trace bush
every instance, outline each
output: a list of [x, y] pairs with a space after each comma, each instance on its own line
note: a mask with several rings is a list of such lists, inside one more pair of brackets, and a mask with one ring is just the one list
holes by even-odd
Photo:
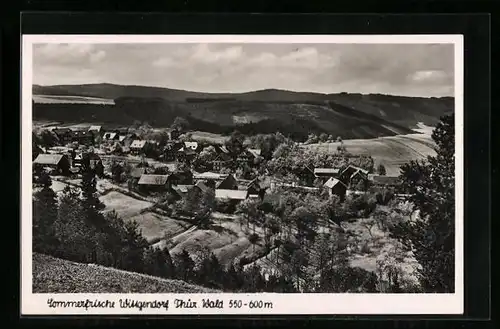
[[236, 210], [236, 207], [234, 203], [229, 200], [223, 200], [217, 199], [215, 203], [215, 207], [216, 211], [223, 213], [230, 214], [234, 214]]

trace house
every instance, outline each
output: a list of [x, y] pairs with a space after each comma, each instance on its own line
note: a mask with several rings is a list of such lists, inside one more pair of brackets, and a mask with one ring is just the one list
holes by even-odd
[[213, 169], [218, 171], [222, 170], [222, 169], [230, 166], [232, 162], [232, 160], [231, 156], [227, 153], [220, 153], [215, 159], [212, 163]]
[[132, 142], [137, 139], [138, 136], [134, 133], [129, 133], [131, 134], [119, 134], [118, 137], [118, 142], [123, 146], [129, 148]]
[[137, 184], [140, 188], [145, 189], [149, 191], [163, 191], [171, 187], [172, 184], [170, 175], [162, 175], [146, 174], [142, 174]]
[[255, 164], [255, 160], [259, 158], [261, 153], [261, 149], [245, 149], [239, 154], [237, 158], [237, 162], [241, 164], [247, 164], [251, 166]]
[[313, 170], [308, 166], [301, 166], [303, 167], [295, 168], [293, 172], [298, 178], [300, 183], [299, 185], [307, 186], [311, 187], [314, 185], [315, 175]]
[[340, 169], [338, 168], [315, 168], [314, 170], [314, 174], [316, 178], [319, 178], [328, 179], [331, 177], [338, 177], [340, 173]]
[[199, 181], [194, 185], [194, 189], [195, 188], [199, 189], [202, 193], [215, 194], [214, 189], [211, 188], [201, 181]]
[[142, 140], [134, 140], [129, 146], [131, 153], [135, 154], [139, 154], [142, 153], [147, 143], [146, 141]]
[[103, 140], [108, 141], [112, 141], [119, 140], [119, 135], [115, 132], [105, 132], [103, 136]]
[[259, 197], [263, 198], [265, 191], [261, 186], [257, 178], [254, 179], [249, 181], [244, 181], [240, 180], [239, 183], [239, 189], [242, 190], [246, 190], [248, 193], [248, 197]]
[[192, 149], [184, 147], [177, 151], [176, 155], [178, 160], [182, 162], [190, 163], [196, 156], [197, 155], [196, 151], [192, 150]]
[[100, 135], [103, 131], [101, 126], [90, 126], [88, 130], [88, 132], [93, 134], [95, 136], [93, 137]]
[[68, 128], [56, 128], [51, 131], [58, 137], [60, 143], [63, 144], [67, 144], [71, 142], [72, 140], [72, 130]]
[[35, 169], [42, 170], [46, 169], [50, 172], [54, 174], [68, 175], [70, 172], [70, 161], [67, 155], [61, 154], [39, 154], [33, 163]]
[[369, 174], [368, 179], [372, 185], [382, 187], [395, 187], [399, 185], [400, 181], [398, 176], [387, 176], [383, 175]]
[[360, 191], [360, 190], [365, 192], [368, 187], [368, 182], [369, 184], [368, 177], [366, 171], [358, 170], [352, 174], [349, 179], [349, 183], [347, 184], [346, 184], [350, 189], [354, 189]]
[[195, 186], [193, 185], [187, 185], [182, 184], [178, 185], [172, 185], [171, 188], [179, 197], [183, 197]]
[[99, 155], [93, 152], [90, 153], [82, 154], [82, 158], [83, 157], [87, 156], [89, 159], [89, 165], [91, 169], [95, 169], [98, 165], [102, 166], [102, 160], [99, 156]]
[[175, 171], [174, 173], [170, 174], [171, 178], [173, 184], [194, 185], [193, 174], [191, 171], [188, 170], [184, 171]]
[[84, 130], [81, 130], [77, 131], [73, 131], [72, 134], [72, 141], [82, 145], [93, 145], [94, 141], [94, 135], [90, 132]]
[[348, 185], [353, 174], [359, 171], [361, 174], [368, 175], [368, 171], [356, 166], [352, 165], [348, 165], [347, 167], [343, 169], [338, 177], [344, 184]]
[[225, 200], [239, 202], [248, 198], [248, 192], [245, 190], [220, 189], [215, 189], [215, 198], [221, 200]]
[[199, 153], [202, 149], [201, 145], [197, 142], [189, 141], [187, 141], [183, 143], [186, 150], [189, 149], [196, 152], [197, 153]]
[[237, 190], [238, 188], [238, 182], [235, 177], [231, 174], [224, 179], [216, 184], [216, 189], [233, 190]]
[[342, 199], [344, 198], [347, 190], [347, 187], [343, 182], [336, 178], [332, 177], [330, 177], [327, 182], [323, 185], [328, 191], [330, 195], [336, 195], [340, 197]]
[[164, 161], [174, 161], [177, 157], [177, 153], [182, 147], [183, 149], [183, 143], [179, 142], [168, 142], [163, 151], [162, 157]]

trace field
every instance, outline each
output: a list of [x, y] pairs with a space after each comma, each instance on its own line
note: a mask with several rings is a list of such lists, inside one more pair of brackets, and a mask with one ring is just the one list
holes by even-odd
[[151, 207], [153, 203], [140, 200], [134, 198], [121, 193], [114, 191], [112, 191], [100, 197], [101, 202], [102, 202], [106, 205], [105, 212], [115, 210], [118, 215], [125, 220], [135, 216], [140, 215], [142, 211], [146, 209]]
[[33, 253], [32, 261], [33, 269], [33, 293], [150, 293], [209, 293], [218, 291], [189, 284], [183, 281], [163, 279], [142, 274], [130, 272], [94, 265], [77, 263], [40, 254]]
[[170, 237], [183, 232], [190, 226], [188, 223], [170, 218], [162, 216], [152, 212], [145, 212], [134, 216], [127, 218], [127, 220], [133, 220], [137, 222], [141, 231], [143, 236], [147, 239], [149, 243], [155, 243], [161, 240], [165, 237]]
[[230, 138], [227, 136], [223, 136], [219, 134], [212, 133], [200, 131], [193, 131], [191, 134], [193, 140], [200, 141], [205, 141], [210, 143], [223, 144]]
[[[388, 175], [399, 175], [400, 171], [399, 166], [412, 160], [423, 159], [430, 155], [436, 155], [433, 146], [433, 142], [429, 134], [418, 133], [416, 134], [400, 135], [376, 138], [374, 139], [358, 139], [344, 140], [343, 142], [348, 152], [357, 155], [369, 155], [374, 158], [376, 166], [380, 163], [384, 165]], [[304, 145], [304, 147], [317, 150], [321, 152], [336, 153], [339, 143], [320, 143], [316, 144]]]
[[44, 95], [33, 95], [33, 102], [41, 104], [56, 104], [60, 103], [81, 104], [114, 104], [114, 101], [112, 99], [108, 99], [92, 97], [78, 96]]

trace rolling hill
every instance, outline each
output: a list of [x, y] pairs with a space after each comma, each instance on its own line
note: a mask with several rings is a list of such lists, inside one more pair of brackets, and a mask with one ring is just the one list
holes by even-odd
[[[338, 94], [309, 93], [270, 89], [237, 94], [221, 93], [202, 93], [165, 88], [138, 86], [126, 86], [110, 84], [88, 84], [86, 85], [33, 86], [34, 102], [34, 120], [43, 120], [69, 122], [97, 122], [105, 124], [130, 125], [135, 121], [146, 122], [156, 127], [168, 127], [178, 115], [187, 118], [193, 129], [215, 133], [227, 134], [236, 128], [246, 134], [277, 132], [278, 131], [299, 139], [305, 138], [310, 132], [340, 135], [345, 139], [354, 138], [372, 138], [411, 133], [419, 121], [433, 127], [442, 115], [453, 111], [453, 98], [419, 98], [373, 94], [367, 95], [342, 93]], [[50, 103], [38, 101], [44, 97], [53, 99], [58, 97], [67, 100], [69, 96], [83, 98], [95, 98], [111, 101], [98, 104], [92, 102], [75, 104], [66, 102]]]

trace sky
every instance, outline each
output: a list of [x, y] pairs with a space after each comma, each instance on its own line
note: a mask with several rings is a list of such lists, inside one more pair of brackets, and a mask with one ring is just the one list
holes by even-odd
[[204, 92], [244, 92], [269, 88], [308, 92], [333, 93], [343, 92], [368, 94], [373, 93], [425, 97], [454, 96], [454, 53], [453, 44], [250, 44], [214, 44], [90, 44], [86, 43], [54, 44], [34, 44], [33, 53], [33, 83], [43, 85], [98, 83], [153, 86]]

